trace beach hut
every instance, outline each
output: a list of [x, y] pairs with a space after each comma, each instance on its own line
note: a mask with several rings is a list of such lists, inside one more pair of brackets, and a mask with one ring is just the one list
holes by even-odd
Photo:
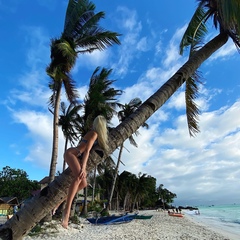
[[17, 197], [0, 197], [0, 215], [4, 215], [5, 216], [9, 215], [13, 213], [13, 210], [14, 206], [19, 205], [19, 203]]

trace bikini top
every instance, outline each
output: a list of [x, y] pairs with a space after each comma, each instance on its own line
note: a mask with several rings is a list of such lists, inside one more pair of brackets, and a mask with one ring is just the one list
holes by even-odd
[[[81, 142], [87, 143], [88, 141], [89, 140], [83, 139], [81, 139]], [[93, 145], [96, 145], [98, 143], [96, 139]]]

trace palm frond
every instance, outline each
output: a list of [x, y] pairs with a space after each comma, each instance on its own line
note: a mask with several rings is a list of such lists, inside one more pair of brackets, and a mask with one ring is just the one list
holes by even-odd
[[77, 1], [71, 0], [67, 9], [64, 30], [62, 37], [68, 39], [72, 39], [77, 46], [77, 52], [80, 53], [91, 52], [97, 49], [99, 50], [103, 50], [110, 46], [114, 44], [120, 44], [118, 37], [121, 35], [115, 32], [107, 31], [106, 32], [103, 28], [99, 27], [99, 20], [105, 17], [105, 13], [103, 12], [94, 13], [95, 8], [94, 4], [88, 1]]
[[75, 81], [67, 74], [62, 78], [63, 80], [63, 84], [65, 88], [66, 94], [67, 97], [71, 104], [72, 103], [76, 103], [77, 100], [76, 100], [79, 96], [75, 86]]
[[219, 17], [221, 20], [221, 25], [224, 30], [227, 31], [228, 34], [232, 39], [236, 46], [239, 51], [240, 49], [240, 19], [239, 15], [240, 9], [240, 4], [239, 0], [233, 0], [229, 1], [219, 0], [218, 6], [218, 10], [220, 17]]
[[209, 13], [205, 11], [203, 7], [200, 5], [195, 12], [189, 23], [187, 28], [184, 34], [180, 43], [180, 54], [182, 55], [185, 48], [192, 45], [193, 42], [198, 41], [198, 42], [204, 37], [207, 32], [207, 28], [205, 22], [205, 20]]
[[200, 112], [199, 109], [194, 100], [197, 98], [198, 94], [198, 89], [197, 82], [199, 82], [199, 74], [200, 73], [196, 72], [195, 73], [193, 76], [186, 80], [185, 101], [186, 99], [186, 111], [188, 126], [190, 136], [193, 137], [199, 132], [200, 132], [198, 124], [199, 120], [198, 122]]
[[117, 105], [117, 99], [116, 97], [122, 93], [122, 92], [123, 91], [112, 88], [111, 85], [116, 81], [114, 80], [109, 80], [109, 77], [112, 71], [112, 69], [107, 70], [109, 69], [102, 68], [100, 71], [100, 67], [97, 67], [93, 73], [90, 80], [89, 89], [84, 99], [85, 111], [85, 116], [90, 116], [94, 119], [97, 115], [101, 114], [109, 121], [116, 112], [115, 110]]
[[130, 136], [129, 138], [130, 144], [131, 144], [136, 147], [138, 147], [137, 143], [136, 142], [133, 137], [134, 136]]
[[81, 16], [89, 14], [93, 15], [94, 14], [93, 12], [95, 9], [95, 5], [87, 0], [69, 0], [68, 6], [67, 8], [65, 20], [64, 29], [63, 35], [68, 37], [72, 37], [72, 33], [74, 32], [76, 27], [83, 18], [84, 20], [84, 17], [81, 17]]
[[65, 103], [63, 102], [61, 102], [61, 106], [60, 111], [61, 109], [62, 114], [59, 115], [59, 124], [57, 125], [61, 126], [63, 133], [66, 139], [70, 141], [71, 145], [74, 145], [77, 141], [81, 132], [78, 131], [79, 121], [79, 117], [80, 117], [78, 113], [81, 110], [82, 106], [81, 104], [75, 105], [72, 102], [67, 108]]
[[96, 34], [92, 35], [86, 35], [76, 41], [76, 45], [80, 46], [78, 51], [84, 51], [82, 50], [89, 51], [88, 49], [95, 48], [101, 51], [106, 49], [106, 48], [115, 44], [120, 44], [118, 37], [120, 34], [113, 32], [109, 31], [106, 31], [102, 32], [97, 32]]

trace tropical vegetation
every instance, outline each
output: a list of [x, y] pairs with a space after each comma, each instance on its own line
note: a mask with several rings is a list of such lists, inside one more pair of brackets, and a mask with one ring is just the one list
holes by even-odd
[[[138, 98], [134, 98], [127, 104], [120, 104], [119, 102], [118, 106], [121, 110], [118, 113], [118, 118], [120, 122], [124, 121], [127, 117], [131, 115], [142, 103], [142, 101]], [[123, 142], [120, 147], [118, 157], [114, 175], [113, 181], [110, 193], [107, 204], [107, 210], [111, 209], [111, 205], [114, 189], [115, 191], [115, 186], [118, 174], [118, 171], [121, 161], [122, 152], [124, 147], [124, 142]], [[135, 140], [132, 135], [129, 138], [130, 143], [137, 148], [138, 146]], [[143, 125], [141, 126], [148, 128], [148, 127], [147, 123], [143, 123]], [[137, 136], [139, 133], [137, 130], [134, 134]]]
[[99, 21], [105, 16], [104, 12], [95, 13], [95, 5], [91, 2], [87, 0], [69, 0], [65, 18], [64, 30], [59, 38], [52, 39], [51, 44], [51, 61], [46, 71], [51, 80], [49, 86], [52, 91], [52, 94], [49, 100], [50, 107], [52, 108], [54, 113], [53, 124], [53, 139], [51, 163], [49, 176], [50, 182], [54, 180], [56, 171], [57, 156], [58, 148], [58, 136], [59, 114], [59, 110], [61, 98], [61, 92], [63, 85], [67, 98], [70, 103], [77, 103], [78, 94], [76, 88], [76, 82], [72, 79], [70, 74], [75, 64], [79, 54], [90, 53], [96, 50], [103, 50], [114, 44], [121, 44], [118, 38], [119, 34], [115, 32], [107, 31], [99, 26]]
[[32, 193], [35, 191], [40, 189], [38, 182], [33, 180], [33, 181], [29, 179], [29, 177], [25, 171], [21, 169], [10, 168], [12, 167], [8, 166], [7, 166], [2, 168], [2, 171], [0, 171], [0, 197], [17, 197], [18, 201], [20, 202], [33, 196]]

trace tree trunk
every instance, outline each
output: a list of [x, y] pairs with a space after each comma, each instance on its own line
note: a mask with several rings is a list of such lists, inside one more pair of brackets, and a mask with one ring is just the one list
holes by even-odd
[[[145, 121], [167, 101], [180, 86], [184, 83], [186, 79], [192, 75], [199, 66], [217, 50], [225, 44], [228, 38], [226, 34], [221, 33], [208, 43], [191, 57], [159, 90], [148, 99], [131, 115], [114, 129], [110, 132], [109, 141], [109, 154], [111, 153], [135, 132], [139, 128], [140, 128]], [[69, 168], [68, 168], [59, 176], [36, 196], [9, 220], [5, 224], [0, 227], [0, 239], [12, 239], [16, 240], [20, 239], [25, 235], [49, 212], [66, 196], [68, 188], [73, 177]], [[106, 157], [106, 155], [100, 157], [95, 150], [98, 148], [94, 147], [91, 151], [88, 162], [87, 171], [93, 169], [95, 165], [103, 161]]]
[[81, 216], [86, 216], [88, 212], [87, 203], [88, 205], [87, 198], [88, 192], [87, 191], [87, 187], [85, 187], [84, 190], [84, 204], [81, 212]]
[[113, 194], [115, 188], [116, 180], [118, 175], [118, 171], [121, 159], [123, 148], [123, 142], [120, 147], [118, 158], [117, 164], [116, 166], [115, 173], [112, 186], [109, 198], [107, 205], [107, 210], [111, 210], [111, 205]]
[[[66, 137], [64, 149], [64, 153], [67, 149], [68, 141], [68, 137]], [[61, 171], [64, 171], [66, 167], [66, 163], [64, 158], [63, 161], [63, 170]]]
[[[58, 120], [60, 102], [61, 84], [60, 87], [57, 92], [56, 95], [56, 100], [54, 108], [54, 112], [53, 127], [53, 139], [52, 154], [50, 167], [49, 178], [49, 183], [50, 183], [54, 180], [56, 173], [56, 168], [58, 153], [58, 126], [59, 118]], [[44, 222], [50, 222], [52, 219], [52, 214], [51, 209], [47, 215], [40, 221]]]
[[72, 180], [73, 176], [69, 168], [66, 170], [45, 188], [41, 190], [41, 192], [30, 200], [29, 202], [25, 203], [23, 208], [22, 208], [8, 220], [5, 224], [0, 227], [0, 239], [6, 240], [9, 239], [17, 240], [21, 239], [25, 235], [43, 218], [60, 202], [64, 199], [67, 193], [68, 188]]
[[59, 84], [58, 89], [56, 92], [56, 96], [54, 108], [54, 112], [53, 127], [53, 141], [52, 152], [50, 169], [49, 176], [49, 183], [53, 181], [55, 177], [56, 172], [56, 168], [58, 153], [58, 134], [59, 116], [60, 99], [61, 89], [61, 84]]
[[95, 199], [95, 195], [96, 181], [96, 177], [97, 165], [95, 165], [94, 170], [93, 182], [92, 191], [92, 203], [93, 203]]

